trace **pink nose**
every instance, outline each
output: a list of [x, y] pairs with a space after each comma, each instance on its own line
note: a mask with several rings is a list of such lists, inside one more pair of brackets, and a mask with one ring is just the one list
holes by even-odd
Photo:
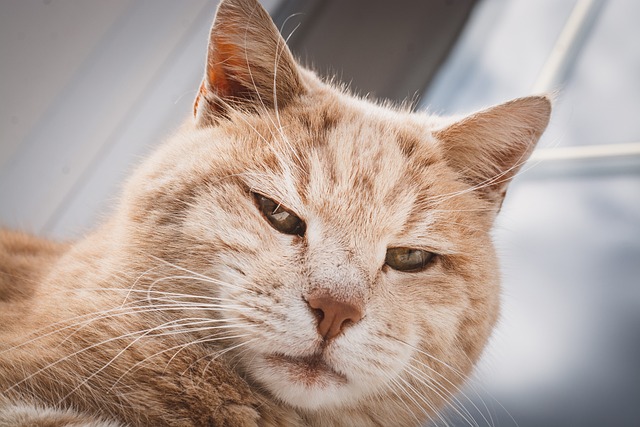
[[348, 326], [358, 322], [362, 317], [362, 313], [361, 309], [352, 304], [336, 300], [335, 298], [325, 293], [307, 299], [308, 304], [318, 316], [318, 333], [327, 340], [334, 338], [338, 335]]

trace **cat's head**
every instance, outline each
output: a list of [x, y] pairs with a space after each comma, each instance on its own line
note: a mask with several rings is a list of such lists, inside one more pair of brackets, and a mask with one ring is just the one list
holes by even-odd
[[175, 279], [156, 284], [174, 292], [193, 294], [212, 305], [198, 314], [218, 319], [226, 329], [216, 329], [239, 371], [267, 393], [302, 412], [367, 407], [370, 413], [393, 414], [401, 425], [423, 418], [452, 394], [480, 354], [499, 312], [499, 273], [489, 232], [504, 197], [506, 186], [529, 155], [548, 122], [551, 105], [546, 97], [521, 98], [462, 118], [442, 118], [382, 106], [347, 94], [344, 90], [325, 83], [297, 64], [270, 18], [255, 0], [229, 0], [221, 2], [211, 34], [205, 74], [194, 108], [194, 118], [142, 166], [127, 186], [121, 217], [133, 248], [175, 267]]

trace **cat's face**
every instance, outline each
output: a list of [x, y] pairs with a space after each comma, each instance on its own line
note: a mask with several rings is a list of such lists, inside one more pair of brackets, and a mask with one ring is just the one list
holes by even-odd
[[185, 125], [129, 182], [122, 216], [145, 251], [200, 277], [175, 290], [215, 300], [215, 310], [200, 315], [221, 319], [227, 328], [225, 345], [241, 373], [286, 404], [309, 411], [363, 405], [423, 418], [451, 396], [482, 350], [498, 312], [499, 275], [489, 233], [504, 194], [505, 185], [526, 158], [547, 123], [550, 103], [543, 97], [518, 100], [457, 121], [391, 109], [355, 99], [327, 85], [296, 65], [270, 20], [253, 0], [223, 2], [212, 32], [207, 71], [196, 106], [194, 123]]

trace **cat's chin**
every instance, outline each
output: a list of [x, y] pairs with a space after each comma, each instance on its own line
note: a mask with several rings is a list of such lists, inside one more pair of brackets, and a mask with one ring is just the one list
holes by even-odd
[[330, 367], [327, 363], [322, 360], [321, 356], [314, 356], [298, 358], [279, 354], [276, 354], [266, 357], [267, 363], [286, 371], [289, 376], [295, 379], [295, 382], [313, 386], [329, 382], [337, 384], [347, 384], [347, 378]]
[[253, 375], [274, 395], [291, 406], [306, 410], [316, 410], [326, 408], [335, 408], [349, 402], [353, 402], [355, 397], [359, 394], [355, 385], [350, 382], [346, 375], [335, 370], [319, 356], [301, 357], [293, 357], [280, 354], [273, 354], [268, 356], [263, 356], [259, 369], [254, 370]]

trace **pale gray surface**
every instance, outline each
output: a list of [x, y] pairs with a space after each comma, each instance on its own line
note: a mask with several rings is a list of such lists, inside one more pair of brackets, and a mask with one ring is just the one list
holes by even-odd
[[[0, 216], [2, 224], [60, 238], [77, 236], [91, 227], [107, 212], [122, 180], [141, 156], [160, 142], [188, 116], [202, 76], [208, 35], [218, 0], [125, 0], [41, 1], [5, 0], [0, 5], [1, 62], [0, 67], [0, 139]], [[262, 3], [271, 11], [277, 7], [279, 0], [267, 0]]]
[[[4, 0], [0, 5], [0, 219], [1, 223], [58, 237], [77, 237], [92, 226], [107, 211], [121, 182], [133, 165], [188, 115], [201, 77], [208, 29], [216, 0], [156, 0], [152, 1], [98, 0]], [[496, 240], [503, 260], [505, 281], [503, 318], [468, 393], [485, 415], [474, 415], [478, 425], [515, 426], [640, 426], [640, 172], [634, 162], [623, 170], [610, 167], [563, 176], [561, 168], [552, 175], [531, 170], [520, 177], [512, 188], [497, 227]], [[462, 41], [425, 97], [435, 112], [466, 111], [528, 93], [573, 6], [575, 0], [483, 0]], [[629, 142], [640, 140], [640, 25], [640, 2], [625, 0], [606, 1], [560, 96], [544, 146]], [[452, 416], [452, 425], [467, 425]]]
[[2, 44], [8, 51], [2, 62], [2, 98], [3, 146], [0, 176], [0, 213], [3, 223], [58, 237], [76, 235], [95, 223], [97, 213], [104, 211], [118, 184], [139, 155], [158, 142], [187, 115], [202, 74], [208, 31], [217, 1], [208, 0], [175, 1], [171, 0], [107, 2], [97, 0], [41, 2], [13, 0], [3, 2], [0, 26], [3, 32]]

